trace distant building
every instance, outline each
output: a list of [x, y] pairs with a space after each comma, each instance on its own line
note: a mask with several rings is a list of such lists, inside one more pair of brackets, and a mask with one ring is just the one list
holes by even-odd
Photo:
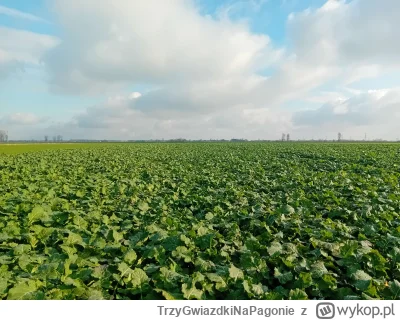
[[290, 134], [289, 133], [285, 136], [287, 137], [287, 141], [290, 141]]

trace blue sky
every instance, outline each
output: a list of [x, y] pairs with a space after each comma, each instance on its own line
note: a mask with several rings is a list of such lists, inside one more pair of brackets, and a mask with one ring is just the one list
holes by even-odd
[[[70, 116], [74, 109], [78, 110], [96, 102], [101, 101], [101, 98], [85, 97], [66, 95], [53, 94], [49, 91], [46, 82], [46, 73], [42, 67], [26, 65], [24, 72], [9, 78], [1, 83], [0, 98], [4, 105], [1, 106], [1, 113], [11, 113], [16, 110], [20, 112], [28, 113], [33, 112], [41, 117], [51, 117], [58, 121]], [[5, 14], [0, 10], [0, 26], [20, 30], [29, 31], [35, 33], [56, 36], [60, 34], [57, 24], [53, 21], [54, 17], [50, 13], [51, 8], [47, 6], [48, 2], [41, 0], [25, 1], [27, 0], [1, 0], [0, 5], [9, 9], [16, 10], [22, 13], [31, 14], [46, 21], [37, 21]]]
[[278, 139], [282, 132], [290, 132], [293, 138], [335, 137], [340, 130], [347, 136], [362, 137], [365, 131], [374, 132], [371, 136], [394, 140], [398, 135], [397, 123], [400, 119], [400, 45], [397, 45], [400, 4], [394, 0], [379, 2], [372, 0], [174, 0], [168, 4], [155, 0], [143, 1], [113, 0], [96, 1], [60, 0], [0, 0], [0, 129], [7, 129], [13, 139], [40, 139], [45, 135], [63, 134], [65, 138], [142, 139], [182, 137], [196, 139], [241, 137], [251, 139]]
[[257, 0], [253, 1], [245, 0], [240, 1], [232, 0], [224, 0], [220, 1], [210, 0], [198, 0], [197, 3], [203, 14], [209, 14], [216, 17], [220, 11], [225, 9], [230, 8], [230, 17], [234, 20], [246, 19], [249, 23], [251, 30], [256, 33], [267, 34], [276, 44], [285, 45], [287, 39], [285, 34], [286, 30], [286, 21], [290, 13], [303, 11], [309, 8], [318, 8], [324, 4], [326, 0], [289, 0], [283, 1], [277, 0], [261, 1]]
[[26, 13], [34, 15], [48, 21], [50, 23], [39, 23], [32, 21], [28, 19], [18, 18], [10, 16], [4, 14], [0, 14], [0, 25], [25, 30], [29, 30], [35, 32], [53, 35], [57, 35], [58, 32], [56, 24], [52, 23], [53, 18], [50, 12], [49, 8], [46, 4], [46, 1], [40, 0], [34, 0], [30, 1], [22, 0], [2, 0], [0, 3], [1, 6], [20, 11]]

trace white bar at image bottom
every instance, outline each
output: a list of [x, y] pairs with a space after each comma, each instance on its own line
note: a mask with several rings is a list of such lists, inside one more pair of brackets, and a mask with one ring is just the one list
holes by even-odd
[[232, 301], [215, 300], [193, 301], [179, 301], [149, 300], [139, 301], [135, 300], [109, 301], [0, 301], [0, 319], [58, 320], [65, 319], [92, 319], [99, 320], [122, 319], [126, 320], [133, 319], [211, 319], [215, 318], [222, 319], [308, 319], [400, 319], [400, 301], [365, 300], [359, 301], [354, 300], [320, 301], [266, 300], [242, 301], [238, 300]]

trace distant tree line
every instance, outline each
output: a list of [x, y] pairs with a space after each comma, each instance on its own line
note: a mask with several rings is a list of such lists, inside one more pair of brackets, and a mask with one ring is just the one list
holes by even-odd
[[5, 131], [4, 130], [0, 130], [0, 142], [7, 142], [8, 140], [8, 133]]

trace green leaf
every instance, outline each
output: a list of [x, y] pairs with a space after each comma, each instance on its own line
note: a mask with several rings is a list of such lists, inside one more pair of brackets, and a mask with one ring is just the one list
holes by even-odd
[[181, 300], [183, 299], [183, 295], [181, 293], [169, 292], [165, 290], [159, 289], [155, 289], [155, 291], [161, 293], [163, 297], [167, 300]]
[[313, 277], [318, 278], [322, 277], [323, 275], [328, 273], [328, 271], [325, 266], [325, 264], [321, 261], [316, 261], [311, 267], [311, 272]]
[[400, 282], [395, 279], [389, 283], [390, 292], [391, 291], [393, 295], [393, 300], [397, 300], [400, 296]]
[[286, 205], [282, 207], [282, 212], [286, 214], [291, 214], [295, 213], [295, 209], [291, 206], [290, 205]]
[[206, 220], [211, 220], [215, 217], [214, 216], [213, 214], [209, 212], [209, 213], [206, 214], [205, 217]]
[[290, 271], [284, 272], [282, 272], [278, 269], [280, 268], [275, 268], [274, 271], [274, 277], [278, 279], [281, 284], [285, 284], [293, 279], [293, 275]]
[[289, 300], [308, 300], [308, 296], [304, 291], [297, 288], [293, 290], [290, 290], [289, 295]]
[[89, 289], [87, 293], [88, 297], [87, 299], [90, 300], [104, 300], [104, 297], [102, 291], [94, 289]]
[[357, 270], [354, 274], [353, 276], [355, 280], [368, 281], [372, 279], [372, 277], [362, 270]]
[[343, 258], [345, 258], [353, 256], [356, 251], [358, 247], [358, 242], [356, 241], [346, 241], [342, 247], [340, 249], [340, 253]]
[[371, 284], [372, 277], [362, 270], [357, 270], [353, 275], [354, 281], [355, 279], [354, 286], [358, 289], [364, 291], [366, 291], [369, 287]]
[[122, 263], [118, 264], [118, 270], [120, 273], [120, 277], [126, 277], [130, 276], [133, 270], [124, 262], [120, 262]]
[[206, 275], [208, 279], [214, 283], [215, 283], [215, 286], [216, 290], [221, 291], [225, 291], [223, 290], [227, 289], [227, 285], [223, 278], [217, 274], [215, 273], [207, 273]]
[[33, 209], [28, 215], [28, 223], [31, 224], [35, 222], [39, 221], [48, 217], [48, 215], [46, 211], [43, 207], [39, 206], [37, 206], [33, 208]]
[[328, 288], [334, 290], [335, 290], [337, 286], [337, 280], [332, 275], [328, 274], [324, 274], [322, 277], [323, 284], [324, 285], [320, 284], [321, 290], [322, 288], [324, 289]]
[[5, 255], [1, 255], [0, 258], [0, 264], [3, 265], [12, 264], [14, 259], [10, 256]]
[[300, 272], [299, 278], [297, 282], [301, 289], [302, 288], [306, 288], [310, 287], [313, 283], [313, 282], [312, 278], [311, 273], [302, 272], [301, 274]]
[[146, 212], [147, 212], [150, 208], [148, 204], [149, 203], [142, 201], [144, 202], [140, 202], [138, 206], [138, 207], [141, 211], [145, 213]]
[[143, 270], [139, 268], [135, 268], [130, 275], [132, 280], [131, 281], [133, 288], [140, 288], [144, 285], [149, 281], [149, 279], [147, 275]]
[[0, 296], [5, 293], [6, 293], [6, 291], [8, 287], [8, 283], [7, 279], [0, 279]]
[[14, 255], [19, 256], [17, 255], [28, 254], [31, 250], [31, 246], [29, 245], [24, 244], [20, 244], [13, 248]]
[[27, 280], [29, 281], [22, 281], [18, 283], [13, 287], [9, 290], [7, 298], [9, 300], [22, 300], [35, 299], [35, 293], [37, 293], [38, 287], [36, 282], [32, 280]]
[[65, 244], [70, 245], [84, 245], [84, 243], [82, 238], [79, 234], [71, 232], [70, 232], [65, 242]]
[[78, 190], [75, 195], [79, 198], [83, 198], [85, 194], [85, 191], [83, 190]]
[[118, 232], [115, 230], [113, 230], [112, 235], [113, 233], [113, 238], [116, 243], [119, 243], [122, 239], [123, 241], [124, 237], [123, 234]]
[[231, 278], [235, 281], [239, 279], [243, 279], [244, 277], [243, 271], [240, 269], [236, 267], [232, 264], [231, 265], [229, 269], [229, 274], [230, 278]]
[[124, 261], [129, 264], [132, 265], [135, 260], [136, 262], [137, 256], [137, 255], [135, 251], [134, 250], [130, 250], [126, 252], [124, 257]]
[[274, 241], [267, 250], [268, 250], [268, 252], [271, 256], [275, 256], [281, 254], [283, 250], [283, 249], [282, 245], [278, 242]]
[[203, 299], [203, 292], [195, 287], [194, 285], [190, 286], [188, 284], [184, 283], [182, 286], [182, 291], [184, 298], [190, 300], [194, 299], [201, 300]]
[[189, 249], [183, 246], [179, 246], [172, 252], [172, 256], [183, 260], [187, 263], [192, 261], [191, 252]]
[[43, 242], [47, 241], [56, 229], [49, 227], [51, 228], [44, 227], [40, 225], [35, 225], [31, 226], [30, 230], [33, 231], [36, 237]]

